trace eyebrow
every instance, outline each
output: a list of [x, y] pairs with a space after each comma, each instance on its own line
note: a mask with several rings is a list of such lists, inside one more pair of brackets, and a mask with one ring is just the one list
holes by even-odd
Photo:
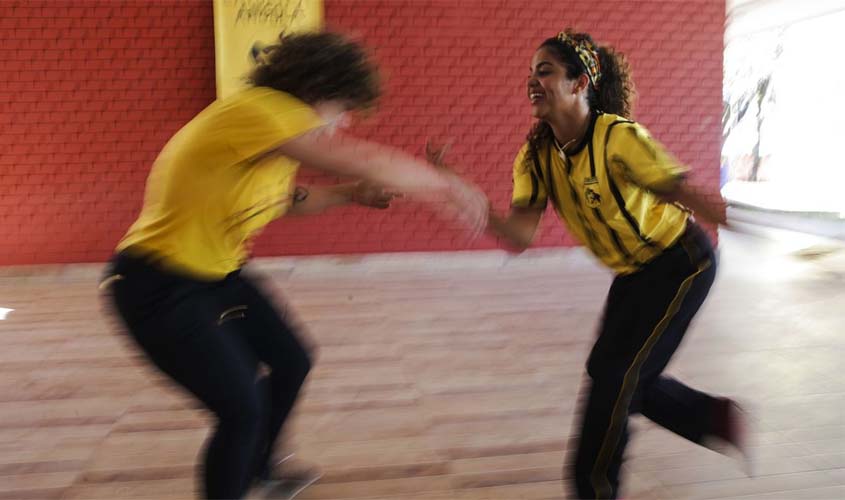
[[[542, 66], [545, 65], [551, 65], [551, 63], [547, 61], [542, 61], [538, 63], [534, 69], [538, 69]], [[529, 71], [533, 70], [531, 69], [533, 68], [529, 67]]]

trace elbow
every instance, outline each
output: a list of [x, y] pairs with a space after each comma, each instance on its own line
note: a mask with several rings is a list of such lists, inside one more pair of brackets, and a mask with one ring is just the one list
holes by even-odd
[[528, 246], [516, 245], [512, 244], [503, 245], [503, 247], [508, 254], [513, 255], [521, 255], [524, 251], [528, 249]]
[[508, 238], [503, 246], [508, 253], [515, 255], [521, 254], [531, 247], [533, 241], [533, 237], [520, 237], [518, 238]]
[[533, 238], [524, 238], [516, 242], [513, 246], [514, 249], [512, 253], [517, 254], [521, 254], [527, 250], [531, 247], [533, 242]]
[[687, 192], [687, 177], [682, 175], [672, 180], [657, 185], [653, 185], [648, 188], [651, 191], [664, 201], [671, 203], [682, 201]]
[[717, 203], [718, 223], [724, 226], [728, 224], [727, 213], [727, 203], [725, 199], [720, 196], [718, 199]]
[[723, 209], [718, 212], [718, 214], [716, 218], [716, 223], [719, 225], [726, 226], [728, 222], [726, 210]]

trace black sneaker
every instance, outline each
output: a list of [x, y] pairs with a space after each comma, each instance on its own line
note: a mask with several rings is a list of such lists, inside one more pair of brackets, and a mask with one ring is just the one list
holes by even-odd
[[741, 463], [741, 467], [749, 477], [753, 477], [752, 462], [749, 444], [749, 420], [748, 413], [733, 400], [726, 398], [718, 398], [714, 416], [712, 434], [707, 437], [703, 443], [706, 447], [723, 454], [737, 458]]

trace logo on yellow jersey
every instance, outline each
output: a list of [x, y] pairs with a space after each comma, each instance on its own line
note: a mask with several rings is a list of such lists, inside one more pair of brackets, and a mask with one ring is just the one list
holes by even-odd
[[596, 208], [600, 206], [601, 202], [601, 195], [589, 186], [585, 188], [585, 192], [584, 197], [585, 195], [586, 204], [591, 208]]

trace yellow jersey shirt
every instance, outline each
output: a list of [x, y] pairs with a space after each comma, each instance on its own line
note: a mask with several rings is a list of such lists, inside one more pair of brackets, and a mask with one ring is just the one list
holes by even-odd
[[291, 95], [265, 87], [254, 87], [211, 104], [176, 133], [165, 146], [155, 161], [148, 178], [141, 214], [118, 245], [117, 250], [148, 257], [167, 269], [203, 280], [217, 280], [240, 268], [248, 257], [250, 241], [272, 220], [283, 215], [290, 206], [298, 162], [278, 154], [266, 154], [286, 141], [322, 125], [322, 121], [312, 108]]
[[657, 193], [671, 191], [689, 170], [673, 157], [639, 124], [613, 114], [593, 114], [589, 128], [583, 142], [566, 155], [560, 153], [554, 144], [546, 144], [534, 155], [526, 142], [514, 160], [512, 207], [545, 208], [550, 200], [560, 218], [565, 221], [571, 233], [616, 274], [632, 274], [676, 242], [685, 230], [689, 211], [682, 206], [664, 201]]

